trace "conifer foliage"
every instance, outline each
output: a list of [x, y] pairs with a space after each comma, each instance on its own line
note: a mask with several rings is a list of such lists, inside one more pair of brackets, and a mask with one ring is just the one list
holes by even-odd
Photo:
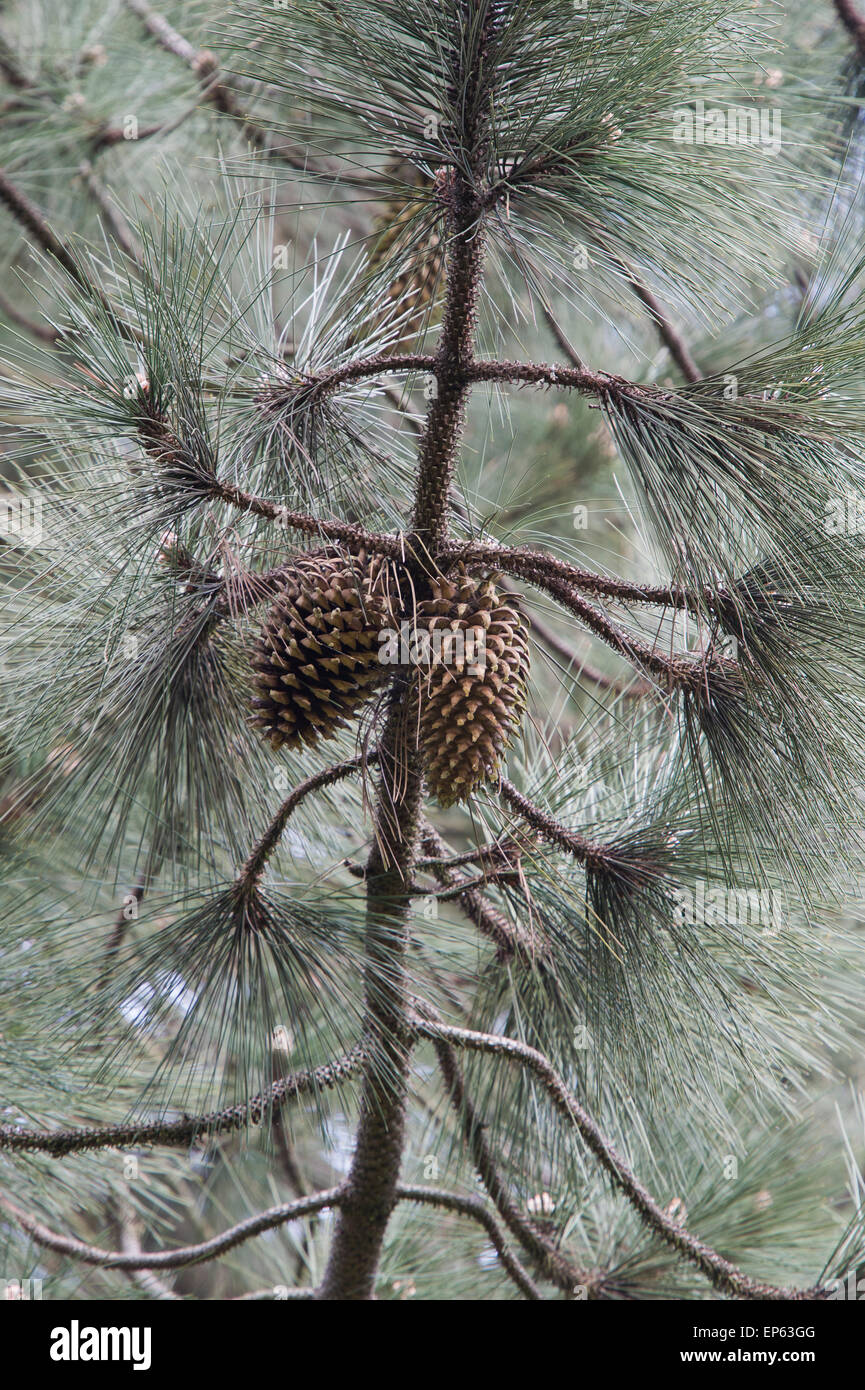
[[[846, 3], [812, 24], [808, 5], [725, 0], [301, 0], [155, 8], [75, 0], [60, 34], [25, 0], [0, 17], [0, 191], [10, 290], [0, 301], [2, 365], [0, 856], [0, 1191], [9, 1278], [52, 1278], [57, 1296], [379, 1298], [827, 1300], [865, 1259], [865, 1185], [855, 1056], [865, 1033], [864, 939], [856, 917], [865, 761], [865, 553], [854, 500], [865, 495], [865, 274], [860, 109], [865, 27]], [[608, 486], [619, 518], [594, 536], [583, 528], [590, 487]]]

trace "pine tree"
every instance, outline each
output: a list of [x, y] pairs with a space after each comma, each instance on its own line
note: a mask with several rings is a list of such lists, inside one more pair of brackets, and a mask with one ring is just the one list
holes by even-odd
[[0, 19], [0, 192], [7, 249], [2, 341], [0, 888], [3, 1096], [0, 1159], [7, 1278], [50, 1278], [57, 1296], [535, 1299], [828, 1299], [865, 1258], [861, 1083], [863, 941], [853, 907], [861, 880], [865, 691], [865, 331], [860, 109], [865, 21], [839, 0], [836, 13], [723, 0], [321, 0], [214, 7], [73, 4], [59, 33], [31, 0]]

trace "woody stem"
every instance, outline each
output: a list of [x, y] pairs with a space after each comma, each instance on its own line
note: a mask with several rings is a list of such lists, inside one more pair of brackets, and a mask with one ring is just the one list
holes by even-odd
[[[367, 866], [367, 914], [365, 1020], [369, 1037], [355, 1150], [338, 1215], [327, 1268], [317, 1297], [330, 1300], [369, 1300], [375, 1297], [375, 1281], [386, 1229], [397, 1198], [403, 1147], [411, 1046], [406, 968], [409, 934], [410, 895], [422, 819], [423, 774], [405, 710], [406, 668], [397, 668], [387, 723], [379, 744], [380, 776], [375, 809], [375, 841]], [[419, 451], [413, 526], [423, 546], [433, 556], [448, 533], [448, 495], [463, 429], [483, 255], [478, 181], [484, 133], [482, 82], [484, 42], [497, 10], [493, 3], [487, 4], [487, 21], [468, 59], [465, 40], [476, 16], [476, 0], [465, 0], [458, 32], [454, 34], [450, 106], [462, 112], [461, 128], [451, 134], [470, 158], [450, 175], [446, 198], [449, 240], [443, 325], [435, 358], [436, 390], [429, 408]]]

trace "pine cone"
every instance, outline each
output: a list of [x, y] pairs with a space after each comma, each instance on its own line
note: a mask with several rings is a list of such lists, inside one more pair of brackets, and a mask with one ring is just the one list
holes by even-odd
[[513, 602], [501, 596], [492, 577], [480, 582], [461, 573], [454, 582], [443, 577], [433, 583], [433, 597], [417, 605], [416, 626], [418, 665], [413, 698], [418, 742], [423, 754], [428, 788], [444, 807], [466, 799], [482, 780], [496, 778], [503, 749], [510, 743], [524, 713], [529, 662], [527, 623]]
[[393, 669], [379, 662], [379, 631], [394, 622], [390, 564], [381, 557], [351, 556], [332, 548], [300, 556], [286, 571], [285, 587], [280, 591], [268, 615], [252, 655], [258, 698], [253, 699], [253, 723], [264, 730], [274, 749], [315, 744], [319, 738], [327, 738], [354, 717], [360, 706], [386, 682]]

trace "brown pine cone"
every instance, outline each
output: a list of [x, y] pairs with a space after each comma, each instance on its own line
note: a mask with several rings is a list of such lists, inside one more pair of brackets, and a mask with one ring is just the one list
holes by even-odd
[[263, 729], [275, 750], [315, 744], [319, 739], [330, 737], [356, 715], [361, 705], [386, 683], [393, 669], [379, 661], [379, 632], [395, 622], [396, 591], [389, 562], [381, 557], [352, 556], [333, 547], [301, 556], [286, 571], [285, 585], [272, 605], [252, 654], [257, 698], [253, 699], [253, 723]]
[[527, 622], [512, 600], [501, 595], [492, 578], [480, 581], [461, 573], [453, 580], [442, 577], [433, 583], [433, 597], [418, 604], [415, 623], [419, 665], [412, 687], [418, 744], [423, 754], [428, 788], [444, 807], [465, 799], [485, 779], [496, 779], [502, 754], [518, 729], [525, 708], [529, 658]]

